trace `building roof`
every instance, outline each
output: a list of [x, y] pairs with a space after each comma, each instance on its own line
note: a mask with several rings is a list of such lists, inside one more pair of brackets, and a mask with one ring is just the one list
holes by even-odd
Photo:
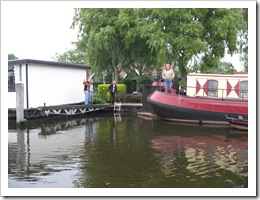
[[14, 60], [8, 60], [8, 65], [12, 65], [29, 64], [40, 64], [56, 66], [60, 66], [69, 67], [74, 68], [72, 67], [78, 68], [89, 69], [90, 71], [91, 67], [91, 66], [80, 64], [66, 63], [62, 62], [46, 61], [41, 60], [25, 59], [18, 59]]

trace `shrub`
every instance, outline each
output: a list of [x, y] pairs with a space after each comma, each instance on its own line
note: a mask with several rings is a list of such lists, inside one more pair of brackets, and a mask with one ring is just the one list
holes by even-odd
[[[102, 84], [98, 85], [98, 95], [99, 97], [107, 102], [109, 101], [110, 96], [109, 89], [108, 89], [110, 84]], [[117, 92], [120, 94], [126, 94], [126, 85], [124, 84], [117, 84]]]
[[93, 98], [93, 102], [96, 104], [103, 104], [107, 102], [103, 99], [101, 98], [100, 98], [98, 94], [94, 93]]

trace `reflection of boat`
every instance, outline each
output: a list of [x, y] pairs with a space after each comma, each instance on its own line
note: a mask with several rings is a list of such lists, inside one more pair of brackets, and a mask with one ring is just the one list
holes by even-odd
[[[155, 113], [161, 118], [169, 120], [187, 122], [222, 124], [228, 124], [225, 114], [231, 115], [240, 114], [238, 115], [248, 116], [247, 85], [247, 75], [223, 75], [201, 74], [189, 74], [187, 77], [187, 84], [190, 84], [187, 88], [187, 95], [179, 95], [156, 91], [149, 95], [147, 99]], [[218, 86], [222, 88], [221, 90]]]
[[225, 115], [227, 120], [228, 120], [229, 124], [234, 128], [242, 130], [248, 130], [248, 116], [246, 115]]
[[237, 173], [239, 173], [242, 168], [247, 165], [248, 155], [248, 139], [247, 135], [243, 134], [237, 135], [230, 135], [226, 136], [222, 135], [208, 135], [200, 136], [200, 135], [191, 137], [183, 136], [158, 136], [154, 137], [151, 141], [151, 147], [156, 151], [154, 156], [162, 158], [163, 171], [166, 176], [173, 176], [175, 175], [174, 171], [176, 167], [176, 163], [175, 160], [184, 158], [186, 161], [185, 169], [202, 177], [206, 176], [210, 176], [213, 171], [226, 170]]

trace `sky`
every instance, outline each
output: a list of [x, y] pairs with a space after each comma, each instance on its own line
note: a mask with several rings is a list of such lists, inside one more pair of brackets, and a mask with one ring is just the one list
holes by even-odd
[[[47, 2], [35, 2], [31, 1], [23, 2], [15, 1], [17, 2], [5, 2], [4, 7], [1, 13], [1, 19], [4, 23], [4, 29], [3, 29], [8, 37], [3, 38], [7, 45], [5, 49], [9, 55], [12, 53], [20, 59], [31, 59], [53, 61], [56, 53], [61, 54], [74, 47], [73, 46], [72, 42], [77, 41], [77, 37], [78, 29], [72, 29], [71, 26], [74, 14], [74, 5], [69, 2], [57, 2], [53, 3]], [[227, 54], [223, 61], [231, 62], [238, 71], [244, 70], [242, 64], [239, 60], [239, 55], [235, 55], [231, 57]]]
[[72, 42], [77, 40], [77, 30], [74, 30], [70, 27], [72, 23], [74, 14], [74, 8], [66, 6], [51, 6], [47, 3], [19, 3], [11, 3], [4, 11], [4, 18], [6, 21], [6, 26], [8, 31], [7, 46], [7, 50], [8, 54], [12, 53], [20, 59], [31, 59], [51, 61], [56, 53], [62, 53], [73, 47]]

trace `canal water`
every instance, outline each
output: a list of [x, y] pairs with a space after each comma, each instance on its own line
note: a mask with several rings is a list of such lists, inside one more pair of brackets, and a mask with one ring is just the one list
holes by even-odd
[[13, 121], [9, 121], [8, 146], [8, 188], [14, 188], [248, 188], [248, 137], [247, 132], [234, 130], [228, 126], [224, 127], [204, 126], [173, 123], [147, 118], [138, 117], [133, 113], [123, 113], [119, 114], [107, 113], [100, 113], [96, 115], [73, 118], [55, 118], [30, 121], [24, 128], [17, 129]]

